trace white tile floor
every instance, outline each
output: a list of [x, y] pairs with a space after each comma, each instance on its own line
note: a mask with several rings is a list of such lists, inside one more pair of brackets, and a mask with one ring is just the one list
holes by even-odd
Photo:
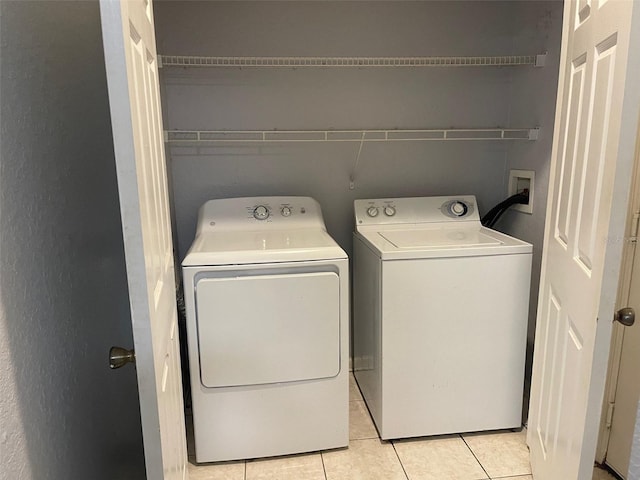
[[[353, 376], [350, 381], [350, 437], [349, 448], [266, 459], [196, 465], [193, 453], [192, 429], [188, 427], [189, 473], [191, 480], [406, 480], [474, 480], [489, 479], [512, 480], [532, 480], [524, 431], [505, 431], [476, 434], [453, 435], [387, 442], [380, 440]], [[603, 470], [597, 470], [594, 474], [594, 480], [616, 480]]]

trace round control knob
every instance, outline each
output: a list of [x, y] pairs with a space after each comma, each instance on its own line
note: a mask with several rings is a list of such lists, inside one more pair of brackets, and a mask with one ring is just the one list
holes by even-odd
[[396, 208], [392, 206], [385, 206], [384, 211], [384, 213], [385, 215], [390, 217], [395, 215], [396, 213]]
[[292, 212], [290, 207], [286, 206], [283, 206], [281, 210], [281, 215], [284, 217], [288, 217], [290, 216]]
[[264, 220], [268, 218], [269, 216], [269, 211], [267, 207], [263, 205], [258, 205], [260, 206], [255, 207], [253, 211], [253, 215], [255, 219], [260, 220]]
[[468, 209], [468, 208], [466, 204], [462, 202], [456, 201], [451, 204], [449, 208], [450, 212], [454, 215], [459, 217], [463, 216], [467, 213]]
[[367, 209], [367, 215], [370, 217], [375, 217], [379, 214], [379, 210], [378, 207], [372, 206]]

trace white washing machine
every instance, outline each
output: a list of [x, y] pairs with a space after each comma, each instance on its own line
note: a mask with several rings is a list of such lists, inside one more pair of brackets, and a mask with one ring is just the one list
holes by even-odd
[[326, 232], [319, 204], [308, 197], [262, 197], [210, 200], [200, 209], [196, 237], [183, 263], [196, 461], [207, 462], [272, 456], [348, 446], [348, 256]]
[[365, 200], [355, 200], [354, 269], [354, 373], [381, 437], [389, 439], [521, 427], [521, 422], [532, 248], [530, 244], [481, 226], [474, 196]]

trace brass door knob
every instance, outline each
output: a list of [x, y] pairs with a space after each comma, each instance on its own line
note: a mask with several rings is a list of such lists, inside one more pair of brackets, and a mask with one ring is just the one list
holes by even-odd
[[135, 363], [135, 350], [128, 350], [121, 347], [114, 346], [110, 348], [109, 357], [109, 364], [111, 369], [115, 369], [120, 368], [129, 363]]

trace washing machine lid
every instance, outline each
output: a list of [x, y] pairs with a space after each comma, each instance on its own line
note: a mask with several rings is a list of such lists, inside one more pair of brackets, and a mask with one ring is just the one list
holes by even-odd
[[444, 229], [431, 229], [397, 230], [378, 233], [384, 238], [391, 243], [398, 249], [433, 248], [466, 247], [476, 247], [501, 245], [502, 242], [481, 232], [476, 229]]
[[389, 225], [382, 228], [370, 226], [358, 227], [356, 233], [372, 248], [379, 253], [382, 259], [406, 259], [495, 255], [532, 253], [532, 245], [499, 232], [474, 224], [468, 226], [445, 224], [421, 224], [405, 225]]
[[346, 254], [328, 234], [325, 230], [318, 228], [279, 230], [203, 232], [196, 237], [182, 264], [184, 266], [198, 266], [290, 262], [316, 260], [339, 259], [347, 258]]

